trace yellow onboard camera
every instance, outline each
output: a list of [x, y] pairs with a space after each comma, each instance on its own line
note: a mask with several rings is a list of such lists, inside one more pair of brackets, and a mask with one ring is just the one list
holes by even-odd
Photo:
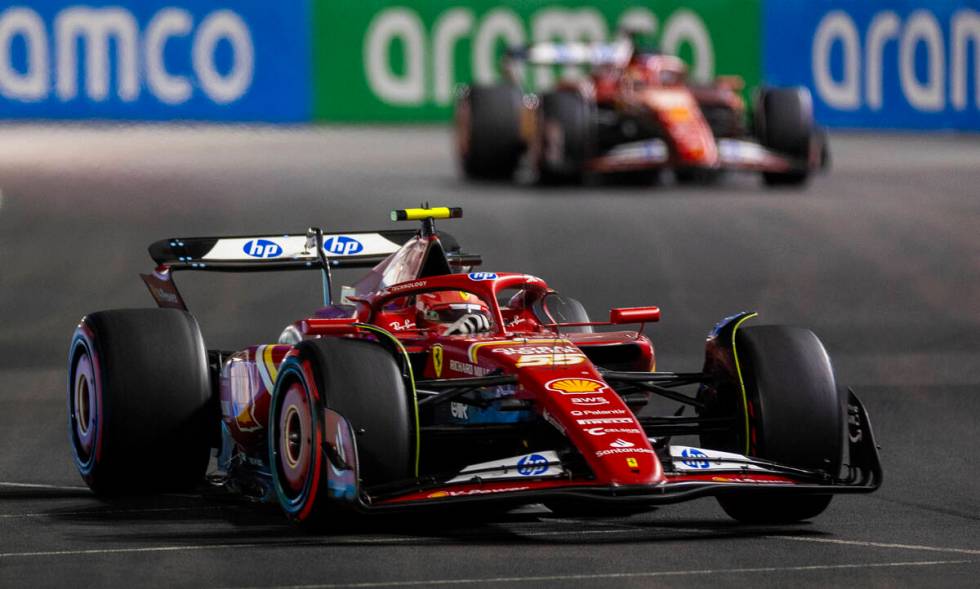
[[391, 211], [391, 221], [408, 221], [432, 219], [439, 219], [462, 218], [462, 208], [458, 207], [433, 207], [431, 208], [417, 208], [399, 209]]

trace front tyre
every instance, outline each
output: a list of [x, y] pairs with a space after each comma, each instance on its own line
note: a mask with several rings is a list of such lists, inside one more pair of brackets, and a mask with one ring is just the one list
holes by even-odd
[[823, 513], [829, 505], [832, 499], [832, 495], [787, 496], [763, 494], [744, 496], [719, 496], [718, 501], [725, 512], [734, 519], [742, 523], [751, 524], [787, 524], [811, 519]]
[[537, 169], [540, 183], [547, 184], [577, 183], [583, 181], [586, 164], [593, 154], [597, 135], [597, 122], [594, 104], [576, 90], [562, 89], [544, 94], [541, 99], [538, 133]]
[[794, 88], [767, 88], [760, 91], [756, 111], [756, 133], [762, 145], [797, 162], [798, 167], [784, 172], [762, 172], [764, 183], [769, 186], [803, 186], [807, 181], [810, 174], [809, 165], [811, 150], [816, 143], [816, 127], [813, 116], [812, 99], [808, 89], [801, 87]]
[[297, 353], [288, 357], [281, 366], [270, 404], [269, 433], [269, 461], [275, 492], [287, 518], [316, 529], [344, 515], [337, 507], [328, 488], [328, 441], [325, 436], [327, 409], [347, 419], [356, 436], [357, 469], [362, 487], [410, 479], [415, 473], [414, 415], [400, 368], [390, 353], [378, 344], [369, 341], [340, 338], [323, 338], [299, 343], [296, 348]]
[[206, 349], [196, 320], [187, 312], [169, 309], [132, 309], [97, 312], [84, 317], [73, 335], [69, 353], [67, 398], [69, 439], [75, 464], [83, 479], [97, 495], [104, 496], [184, 490], [192, 488], [203, 479], [209, 459], [211, 435], [218, 422], [211, 405], [212, 395]]
[[[740, 453], [793, 467], [823, 472], [835, 478], [839, 473], [842, 460], [844, 428], [844, 406], [828, 355], [816, 335], [806, 329], [782, 326], [757, 326], [738, 330], [735, 335], [734, 355], [743, 386], [735, 387], [734, 398], [713, 398], [712, 403], [720, 406], [705, 408], [709, 414], [735, 413], [739, 424], [726, 436], [711, 435], [702, 437], [702, 446]], [[744, 523], [789, 523], [811, 518], [821, 513], [830, 503], [831, 495], [741, 494], [720, 495], [717, 499], [728, 515]]]

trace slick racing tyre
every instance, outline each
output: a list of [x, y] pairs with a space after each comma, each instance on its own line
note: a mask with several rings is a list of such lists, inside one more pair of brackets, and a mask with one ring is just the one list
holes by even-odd
[[594, 106], [577, 91], [564, 89], [544, 94], [541, 99], [540, 110], [537, 164], [539, 181], [545, 184], [558, 184], [582, 181], [586, 164], [593, 153], [596, 137], [596, 116]]
[[82, 477], [95, 493], [102, 496], [184, 490], [191, 488], [203, 480], [210, 454], [211, 435], [219, 423], [211, 404], [212, 394], [206, 349], [196, 320], [187, 312], [170, 309], [131, 309], [97, 312], [83, 318], [71, 341], [68, 369], [68, 428], [74, 461]]
[[[740, 329], [735, 334], [735, 358], [744, 386], [744, 400], [741, 386], [736, 387], [735, 399], [716, 399], [723, 407], [706, 407], [708, 413], [733, 412], [739, 418], [734, 430], [726, 436], [702, 436], [701, 443], [706, 447], [746, 454], [788, 466], [825, 472], [838, 477], [842, 459], [844, 428], [844, 406], [828, 355], [819, 339], [808, 329], [780, 326], [759, 326]], [[719, 495], [719, 503], [730, 516], [743, 523], [789, 523], [811, 518], [823, 512], [831, 501], [831, 495], [741, 494]]]
[[808, 162], [816, 131], [813, 116], [811, 95], [806, 88], [769, 88], [760, 90], [756, 110], [756, 133], [761, 144], [776, 152], [806, 165], [802, 168], [784, 172], [763, 172], [763, 179], [766, 185], [772, 186], [801, 185], [805, 184], [809, 176]]
[[362, 487], [409, 479], [414, 475], [415, 457], [415, 427], [414, 414], [400, 368], [389, 351], [374, 342], [341, 338], [323, 338], [301, 342], [296, 347], [298, 354], [287, 358], [281, 366], [271, 400], [268, 437], [273, 485], [281, 506], [291, 520], [315, 528], [321, 528], [335, 517], [342, 519], [343, 514], [332, 505], [328, 489], [328, 441], [325, 437], [325, 410], [329, 409], [347, 420], [356, 436], [356, 465]]
[[504, 180], [512, 178], [525, 149], [525, 143], [521, 133], [522, 92], [516, 85], [503, 83], [490, 86], [471, 86], [463, 92], [457, 102], [455, 117], [456, 145], [464, 176], [473, 179], [497, 179]]

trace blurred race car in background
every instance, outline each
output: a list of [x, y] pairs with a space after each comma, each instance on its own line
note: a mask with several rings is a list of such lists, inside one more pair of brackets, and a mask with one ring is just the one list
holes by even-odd
[[[660, 320], [659, 307], [612, 308], [607, 321], [591, 321], [580, 303], [559, 294], [539, 278], [521, 273], [474, 271], [481, 257], [463, 253], [451, 236], [435, 232], [434, 220], [461, 216], [461, 210], [443, 207], [394, 211], [394, 219], [422, 221], [421, 230], [331, 233], [311, 228], [306, 234], [166, 239], [149, 246], [157, 269], [143, 278], [159, 308], [102, 311], [85, 316], [73, 335], [68, 362], [68, 425], [74, 462], [87, 484], [100, 496], [192, 489], [204, 481], [212, 449], [220, 449], [212, 482], [257, 501], [278, 502], [292, 521], [330, 526], [337, 514], [384, 512], [483, 503], [506, 507], [540, 502], [559, 512], [640, 510], [711, 495], [738, 521], [782, 523], [815, 517], [827, 507], [833, 494], [871, 492], [881, 484], [881, 469], [867, 413], [855, 394], [837, 383], [825, 348], [810, 330], [781, 326], [743, 327], [755, 314], [744, 312], [722, 320], [709, 334], [703, 370], [685, 373], [657, 371], [654, 348], [642, 325]], [[174, 271], [246, 272], [312, 270], [322, 272], [325, 304], [309, 317], [287, 325], [278, 338], [232, 351], [209, 349], [173, 280]], [[333, 302], [330, 289], [334, 269], [374, 267]], [[643, 413], [654, 396], [677, 404], [678, 410], [655, 416]], [[638, 329], [596, 332], [593, 327], [641, 324]], [[698, 446], [672, 441], [678, 436], [696, 437]]]
[[[742, 97], [743, 81], [735, 76], [719, 77], [708, 85], [689, 82], [686, 65], [677, 57], [640, 49], [634, 36], [625, 35], [611, 44], [540, 43], [507, 52], [503, 62], [501, 83], [465, 86], [459, 92], [455, 113], [456, 146], [463, 174], [472, 179], [510, 179], [525, 158], [542, 183], [576, 182], [592, 172], [652, 181], [662, 169], [671, 168], [679, 182], [714, 179], [725, 170], [759, 171], [767, 185], [804, 185], [813, 171], [825, 167], [829, 161], [826, 134], [814, 124], [811, 97], [807, 88], [760, 88], [756, 94], [753, 112], [749, 117]], [[540, 67], [586, 67], [589, 76], [562, 79], [555, 88], [536, 96], [521, 89], [522, 69], [528, 65]]]

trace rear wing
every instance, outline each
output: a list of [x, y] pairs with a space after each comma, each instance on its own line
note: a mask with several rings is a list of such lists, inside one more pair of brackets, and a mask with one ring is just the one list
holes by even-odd
[[[316, 243], [319, 236], [312, 230], [306, 234], [174, 238], [157, 241], [148, 247], [150, 255], [157, 264], [173, 270], [191, 270], [236, 272], [320, 269], [321, 265]], [[373, 267], [419, 234], [416, 230], [385, 230], [322, 234], [323, 254], [331, 268], [348, 268]], [[447, 247], [456, 241], [450, 235], [440, 234]]]
[[627, 39], [621, 39], [611, 43], [554, 43], [548, 42], [532, 44], [524, 47], [512, 49], [508, 52], [508, 57], [513, 60], [526, 62], [531, 65], [613, 65], [619, 67], [625, 66], [632, 57], [634, 49], [633, 43]]
[[[159, 307], [188, 309], [173, 280], [173, 272], [183, 270], [229, 272], [260, 272], [298, 270], [321, 270], [323, 275], [324, 305], [331, 303], [331, 269], [371, 268], [382, 262], [408, 242], [419, 237], [421, 232], [414, 230], [361, 231], [325, 234], [317, 228], [312, 228], [304, 234], [171, 238], [152, 243], [147, 250], [157, 266], [153, 273], [140, 275]], [[461, 253], [459, 244], [450, 234], [440, 232], [439, 237], [450, 268], [480, 265], [480, 255]]]

